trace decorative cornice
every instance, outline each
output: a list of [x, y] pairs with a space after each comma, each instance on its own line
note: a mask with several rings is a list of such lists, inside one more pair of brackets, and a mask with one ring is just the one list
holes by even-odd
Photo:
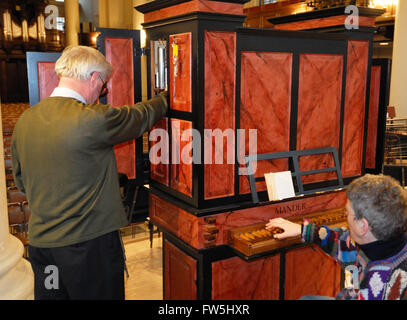
[[180, 15], [166, 18], [150, 22], [142, 23], [143, 28], [147, 29], [164, 25], [189, 21], [198, 20], [209, 20], [229, 22], [240, 24], [244, 24], [243, 23], [247, 15], [234, 15], [218, 13], [200, 12], [192, 12]]
[[[275, 25], [279, 24], [288, 23], [306, 20], [317, 19], [341, 15], [347, 15], [345, 12], [345, 6], [341, 6], [343, 7], [338, 7], [318, 10], [291, 15], [270, 18], [266, 20]], [[360, 16], [373, 17], [377, 17], [383, 14], [386, 10], [364, 7], [358, 7]]]
[[[144, 14], [158, 10], [176, 5], [182, 3], [192, 1], [190, 0], [155, 0], [145, 4], [134, 7], [136, 10]], [[207, 1], [211, 1], [224, 2], [229, 3], [244, 4], [250, 1], [251, 0], [209, 0]]]

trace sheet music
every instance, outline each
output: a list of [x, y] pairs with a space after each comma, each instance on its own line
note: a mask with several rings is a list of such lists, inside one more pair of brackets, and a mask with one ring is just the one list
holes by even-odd
[[293, 183], [291, 171], [281, 171], [283, 172], [267, 173], [266, 172], [265, 177], [267, 188], [269, 199], [269, 201], [282, 200], [288, 198], [295, 197], [295, 193]]

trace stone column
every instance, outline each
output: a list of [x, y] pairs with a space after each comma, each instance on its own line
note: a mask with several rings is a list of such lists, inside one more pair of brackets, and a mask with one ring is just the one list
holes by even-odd
[[3, 18], [2, 16], [3, 22], [3, 32], [4, 32], [3, 36], [5, 40], [9, 41], [13, 40], [12, 24], [11, 20], [11, 16], [9, 10], [6, 10], [2, 12]]
[[42, 13], [37, 16], [37, 34], [39, 42], [42, 43], [46, 42], [46, 34], [45, 27], [44, 16]]
[[[0, 141], [0, 222], [0, 300], [16, 300], [33, 299], [34, 281], [33, 273], [30, 262], [23, 258], [24, 249], [21, 241], [9, 233], [7, 206], [6, 182], [5, 175], [3, 141]], [[2, 124], [0, 120], [0, 134], [2, 131]], [[1, 120], [1, 107], [0, 109], [0, 118]]]
[[403, 0], [404, 1], [399, 0], [397, 6], [395, 24], [395, 28], [393, 46], [392, 70], [390, 92], [390, 100], [389, 105], [395, 107], [397, 117], [407, 117], [407, 91], [405, 87], [407, 82], [407, 39], [403, 32], [407, 29], [407, 1]]
[[79, 45], [78, 35], [80, 31], [79, 3], [78, 0], [64, 0], [65, 18], [65, 32], [66, 46], [73, 45]]
[[26, 19], [25, 18], [22, 22], [22, 37], [24, 42], [29, 42], [29, 38], [28, 23]]

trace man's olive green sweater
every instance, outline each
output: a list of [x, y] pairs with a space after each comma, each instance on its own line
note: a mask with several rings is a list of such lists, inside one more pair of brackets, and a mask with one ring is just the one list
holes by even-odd
[[108, 105], [94, 104], [84, 104], [72, 98], [56, 97], [47, 98], [23, 113], [15, 127], [12, 139], [12, 152], [13, 172], [16, 185], [26, 195], [32, 211], [28, 228], [30, 245], [38, 247], [60, 247], [74, 244], [92, 239], [125, 226], [127, 222], [120, 195], [118, 174], [113, 146], [120, 143], [139, 137], [165, 115], [167, 108], [167, 100], [164, 94], [143, 103], [115, 108]]

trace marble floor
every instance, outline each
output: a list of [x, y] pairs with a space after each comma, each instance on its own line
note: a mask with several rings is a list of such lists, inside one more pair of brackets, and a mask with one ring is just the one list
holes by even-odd
[[126, 264], [129, 276], [125, 278], [125, 300], [163, 300], [162, 262], [162, 238], [156, 233], [154, 233], [152, 249], [150, 246], [149, 232], [146, 225], [142, 223], [126, 229], [122, 234], [122, 238], [126, 254]]

